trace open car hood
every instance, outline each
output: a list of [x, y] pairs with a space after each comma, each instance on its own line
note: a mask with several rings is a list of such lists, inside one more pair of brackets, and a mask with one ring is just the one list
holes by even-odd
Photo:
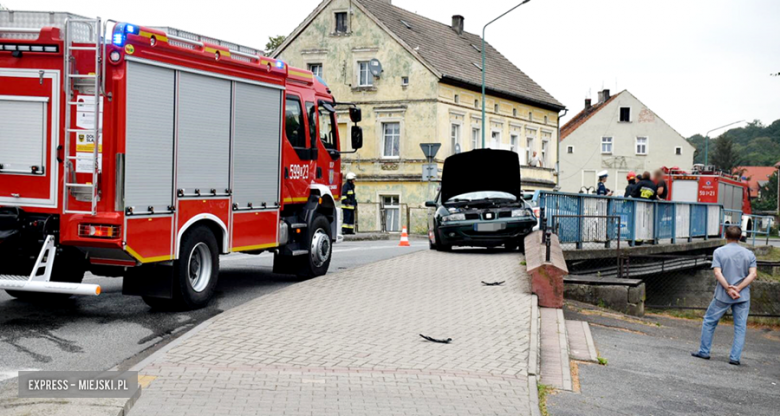
[[522, 200], [521, 189], [521, 178], [518, 154], [511, 151], [487, 149], [479, 149], [459, 154], [448, 157], [444, 163], [441, 191], [441, 200], [443, 204], [451, 198], [465, 193], [483, 191], [498, 191], [510, 193], [515, 196], [518, 200]]

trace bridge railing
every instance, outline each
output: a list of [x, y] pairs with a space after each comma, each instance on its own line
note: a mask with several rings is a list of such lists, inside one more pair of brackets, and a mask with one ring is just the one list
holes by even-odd
[[[546, 226], [562, 223], [556, 217], [566, 218], [568, 223], [565, 229], [555, 230], [561, 243], [572, 243], [580, 250], [584, 243], [604, 243], [607, 248], [610, 241], [626, 241], [630, 246], [640, 242], [655, 244], [667, 242], [673, 244], [698, 238], [706, 239], [720, 237], [724, 217], [722, 205], [715, 204], [642, 200], [642, 199], [540, 191], [538, 197], [539, 206], [545, 210]], [[593, 233], [593, 229], [606, 231]], [[613, 217], [619, 217], [619, 221], [612, 220]]]
[[768, 216], [745, 214], [738, 210], [723, 209], [721, 221], [722, 236], [725, 236], [726, 227], [730, 225], [735, 225], [740, 226], [743, 230], [743, 235], [745, 238], [745, 242], [750, 243], [755, 246], [757, 241], [763, 242], [768, 245], [771, 231], [774, 220], [773, 216]]

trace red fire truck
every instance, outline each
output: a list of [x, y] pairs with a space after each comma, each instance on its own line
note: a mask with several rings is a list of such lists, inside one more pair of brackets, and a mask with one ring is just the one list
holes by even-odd
[[[220, 254], [274, 252], [274, 272], [313, 277], [327, 273], [338, 232], [341, 173], [336, 103], [327, 86], [309, 71], [288, 67], [284, 62], [263, 56], [259, 50], [171, 28], [156, 28], [57, 13], [2, 11], [0, 19], [0, 288], [19, 298], [38, 299], [76, 295], [99, 295], [100, 286], [81, 282], [86, 271], [105, 276], [123, 276], [123, 294], [142, 296], [151, 307], [199, 308], [207, 304], [217, 285]], [[362, 147], [361, 111], [353, 105], [346, 105], [352, 122], [351, 139], [353, 150]]]
[[[740, 211], [746, 215], [750, 215], [752, 211], [749, 198], [748, 184], [739, 177], [719, 171], [714, 166], [705, 166], [697, 164], [690, 173], [683, 171], [678, 168], [664, 168], [667, 175], [670, 192], [670, 200], [684, 202], [718, 203], [723, 205], [724, 209], [734, 211]], [[752, 224], [750, 218], [745, 216], [740, 220], [736, 218], [740, 215], [735, 212], [726, 211], [724, 215], [726, 216], [725, 221], [740, 224], [743, 230], [752, 230]]]

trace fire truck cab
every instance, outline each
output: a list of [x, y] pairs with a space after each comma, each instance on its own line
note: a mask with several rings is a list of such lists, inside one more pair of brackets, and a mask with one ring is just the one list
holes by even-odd
[[[309, 71], [288, 67], [284, 62], [264, 56], [259, 50], [175, 29], [146, 27], [61, 13], [0, 11], [0, 268], [0, 288], [14, 296], [30, 300], [75, 295], [99, 295], [99, 285], [81, 283], [86, 271], [105, 276], [123, 276], [123, 294], [139, 295], [152, 307], [196, 308], [205, 306], [214, 294], [218, 278], [220, 254], [274, 252], [274, 271], [308, 278], [326, 274], [331, 260], [332, 244], [338, 240], [341, 157], [335, 101], [326, 84]], [[357, 107], [346, 105], [352, 122], [352, 150], [362, 147], [361, 112]]]

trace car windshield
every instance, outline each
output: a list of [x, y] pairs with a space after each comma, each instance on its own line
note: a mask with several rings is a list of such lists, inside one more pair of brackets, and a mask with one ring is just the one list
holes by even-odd
[[492, 199], [493, 200], [503, 200], [516, 201], [516, 197], [510, 193], [497, 191], [480, 191], [478, 192], [471, 192], [458, 195], [451, 198], [446, 202], [450, 203], [455, 202], [463, 202]]

